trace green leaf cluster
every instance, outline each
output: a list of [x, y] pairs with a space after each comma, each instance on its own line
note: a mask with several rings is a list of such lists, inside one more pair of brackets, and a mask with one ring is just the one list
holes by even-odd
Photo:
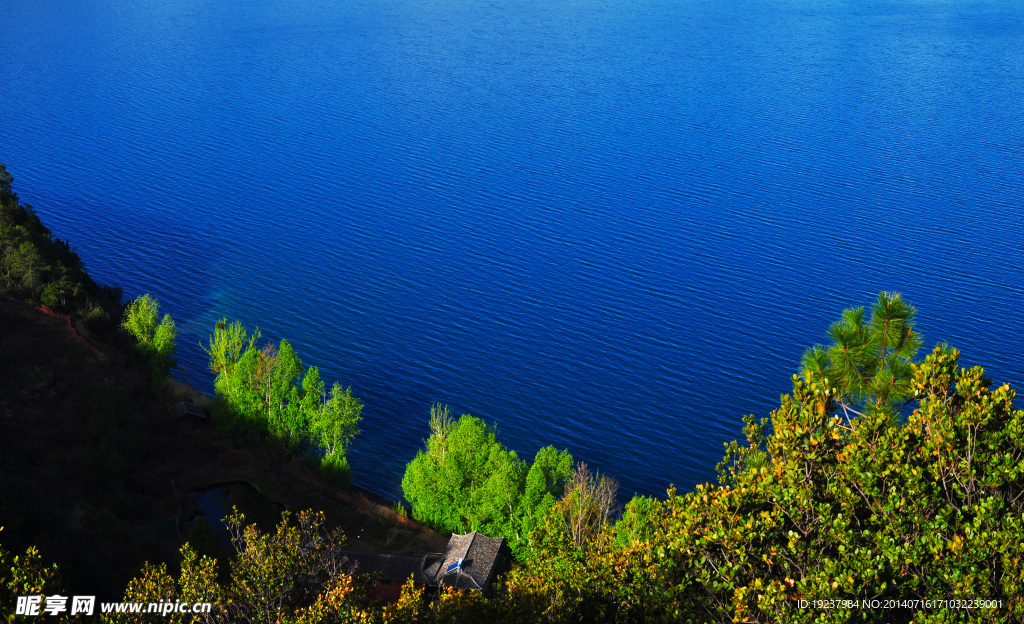
[[148, 293], [126, 304], [123, 314], [122, 328], [136, 339], [136, 346], [153, 368], [157, 380], [165, 377], [176, 364], [174, 355], [177, 332], [175, 322], [169, 314], [159, 317], [159, 302]]
[[346, 486], [352, 481], [345, 453], [351, 441], [359, 433], [358, 424], [361, 419], [362, 402], [352, 394], [351, 388], [343, 388], [337, 381], [328, 391], [317, 367], [305, 367], [291, 344], [285, 339], [277, 345], [270, 342], [258, 348], [262, 334], [258, 328], [251, 333], [239, 323], [220, 319], [204, 348], [210, 358], [209, 367], [216, 374], [215, 388], [219, 401], [219, 414], [236, 433], [257, 441], [271, 441], [290, 453], [299, 452], [304, 444], [314, 447], [325, 455], [320, 469], [329, 481]]
[[424, 449], [408, 464], [402, 483], [405, 498], [411, 503], [414, 517], [439, 530], [457, 532], [477, 531], [505, 537], [517, 558], [526, 558], [531, 548], [530, 533], [561, 495], [572, 473], [572, 455], [550, 446], [540, 449], [530, 464], [498, 442], [495, 430], [471, 415], [464, 415], [455, 421], [447, 407], [436, 405], [431, 410], [431, 434]]
[[828, 380], [835, 393], [832, 398], [849, 413], [857, 405], [875, 411], [897, 408], [908, 399], [912, 374], [911, 363], [921, 346], [922, 338], [914, 328], [916, 310], [897, 293], [882, 292], [873, 305], [870, 319], [866, 320], [864, 307], [849, 308], [843, 312], [841, 318], [829, 327], [827, 334], [831, 342], [828, 346], [815, 345], [803, 355], [803, 377], [807, 380]]

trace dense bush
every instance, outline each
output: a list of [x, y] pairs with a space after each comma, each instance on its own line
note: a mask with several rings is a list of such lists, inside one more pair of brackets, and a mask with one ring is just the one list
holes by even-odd
[[524, 558], [529, 550], [531, 531], [562, 494], [572, 469], [572, 456], [548, 446], [539, 450], [532, 464], [528, 464], [497, 441], [495, 431], [479, 419], [466, 414], [454, 422], [447, 407], [437, 406], [432, 407], [431, 433], [424, 451], [420, 451], [407, 467], [402, 483], [405, 498], [411, 503], [414, 517], [441, 531], [467, 532], [474, 530], [505, 537], [518, 558]]
[[122, 324], [123, 329], [135, 338], [137, 351], [143, 356], [152, 370], [154, 385], [159, 385], [177, 363], [174, 357], [177, 332], [175, 323], [169, 314], [165, 314], [161, 320], [159, 313], [159, 302], [148, 293], [126, 304]]
[[0, 610], [0, 615], [6, 623], [12, 621], [18, 597], [39, 596], [59, 593], [62, 588], [57, 568], [54, 564], [45, 565], [36, 548], [30, 546], [23, 555], [13, 555], [0, 546]]
[[361, 605], [367, 602], [359, 593], [334, 551], [344, 543], [344, 537], [339, 531], [327, 531], [322, 513], [301, 512], [293, 522], [287, 511], [275, 532], [263, 533], [253, 524], [246, 524], [244, 516], [236, 512], [226, 519], [235, 552], [226, 582], [218, 581], [217, 563], [211, 558], [200, 556], [187, 544], [181, 549], [181, 571], [177, 578], [168, 572], [166, 565], [145, 565], [141, 575], [129, 584], [124, 599], [128, 602], [157, 602], [212, 603], [213, 609], [207, 615], [173, 614], [169, 616], [106, 615], [104, 621], [110, 623], [149, 621], [175, 623], [202, 621], [211, 623], [292, 624], [369, 621]]
[[333, 484], [346, 489], [350, 487], [352, 482], [352, 473], [346, 457], [335, 452], [327, 454], [320, 463], [319, 467], [319, 471], [326, 481]]

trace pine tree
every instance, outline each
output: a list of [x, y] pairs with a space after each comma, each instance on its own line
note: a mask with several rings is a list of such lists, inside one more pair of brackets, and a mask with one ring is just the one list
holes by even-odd
[[845, 309], [839, 320], [830, 325], [827, 335], [831, 342], [829, 346], [815, 345], [806, 351], [802, 360], [802, 376], [806, 381], [821, 380], [834, 389], [837, 406], [847, 412], [859, 413], [857, 407], [873, 413], [896, 413], [910, 397], [912, 373], [911, 363], [922, 343], [921, 334], [914, 329], [916, 310], [897, 293], [881, 292], [873, 306], [870, 319], [865, 322], [865, 311], [863, 307]]

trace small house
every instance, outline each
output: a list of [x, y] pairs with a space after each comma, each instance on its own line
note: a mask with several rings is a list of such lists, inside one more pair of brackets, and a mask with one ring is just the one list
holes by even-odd
[[475, 532], [464, 535], [453, 534], [444, 553], [420, 556], [404, 556], [341, 550], [337, 554], [349, 575], [371, 574], [375, 576], [374, 597], [382, 600], [395, 601], [399, 598], [402, 587], [411, 576], [417, 586], [436, 587], [448, 587], [485, 591], [497, 574], [507, 569], [510, 553], [503, 538], [493, 538]]
[[508, 554], [504, 538], [489, 537], [474, 531], [465, 535], [452, 534], [443, 558], [432, 564], [426, 569], [426, 575], [434, 581], [431, 585], [484, 591], [498, 573], [503, 572], [507, 566]]

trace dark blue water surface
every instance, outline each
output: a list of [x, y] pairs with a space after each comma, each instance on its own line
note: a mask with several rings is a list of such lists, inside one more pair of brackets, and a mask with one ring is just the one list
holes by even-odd
[[917, 306], [927, 345], [943, 339], [962, 349], [965, 363], [985, 365], [996, 380], [1024, 386], [1024, 256], [1024, 1], [1002, 0], [0, 0], [0, 159], [16, 177], [15, 188], [57, 234], [74, 242], [97, 281], [122, 285], [130, 296], [152, 291], [178, 321], [184, 378], [208, 389], [212, 380], [197, 344], [222, 315], [261, 327], [266, 337], [291, 339], [306, 363], [351, 386], [366, 403], [363, 431], [351, 450], [357, 483], [397, 498], [402, 470], [426, 436], [429, 405], [438, 400], [498, 424], [502, 440], [528, 458], [542, 445], [554, 444], [621, 478], [625, 491], [660, 494], [672, 482], [685, 489], [712, 478], [725, 441], [738, 437], [743, 413], [766, 415], [788, 389], [803, 349], [818, 340], [844, 307], [870, 303], [878, 290], [898, 290]]

